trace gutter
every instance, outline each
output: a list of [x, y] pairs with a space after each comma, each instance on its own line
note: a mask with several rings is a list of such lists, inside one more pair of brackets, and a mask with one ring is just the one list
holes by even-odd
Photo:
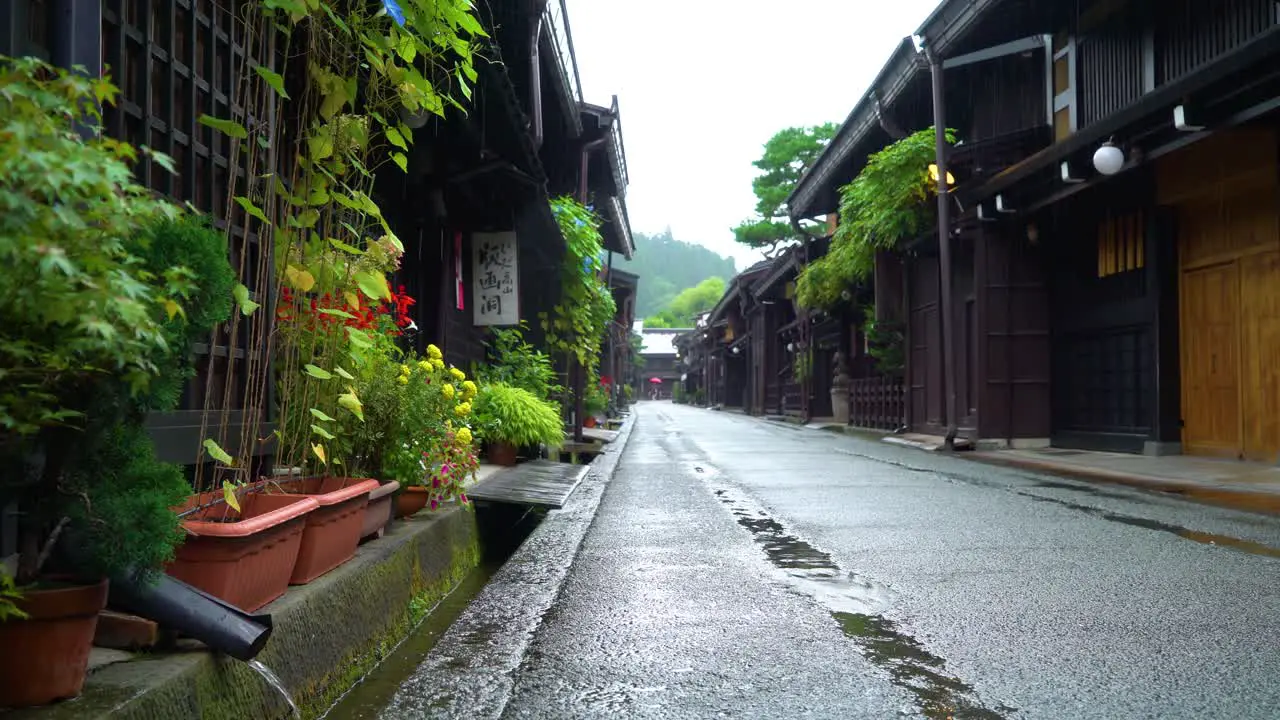
[[530, 97], [529, 101], [530, 105], [533, 143], [536, 150], [540, 150], [544, 139], [543, 110], [542, 104], [540, 58], [540, 39], [542, 34], [543, 18], [547, 0], [533, 0], [534, 16], [532, 20], [529, 62], [530, 66]]

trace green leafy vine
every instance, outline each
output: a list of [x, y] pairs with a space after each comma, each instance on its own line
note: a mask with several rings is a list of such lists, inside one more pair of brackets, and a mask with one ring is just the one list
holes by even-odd
[[[872, 274], [876, 251], [893, 249], [901, 241], [915, 237], [927, 229], [931, 216], [927, 202], [934, 192], [934, 184], [929, 177], [928, 166], [935, 158], [935, 132], [931, 127], [899, 140], [869, 157], [866, 165], [856, 178], [840, 190], [839, 222], [828, 253], [802, 269], [797, 282], [797, 303], [806, 308], [830, 308], [840, 304], [843, 291]], [[955, 142], [955, 131], [947, 130], [947, 142]]]
[[541, 313], [540, 318], [551, 349], [574, 359], [591, 373], [598, 365], [600, 348], [616, 309], [612, 294], [601, 274], [602, 239], [599, 229], [601, 221], [590, 209], [568, 196], [551, 200], [552, 211], [566, 242], [566, 251], [561, 273], [562, 296], [551, 314]]

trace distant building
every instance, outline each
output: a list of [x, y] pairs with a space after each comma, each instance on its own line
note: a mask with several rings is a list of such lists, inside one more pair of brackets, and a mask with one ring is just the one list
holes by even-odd
[[633, 326], [642, 339], [642, 348], [640, 354], [644, 361], [643, 367], [638, 375], [637, 397], [647, 398], [656, 396], [660, 399], [671, 399], [674, 386], [680, 382], [683, 373], [677, 358], [678, 353], [674, 341], [677, 336], [690, 331], [690, 328], [675, 328], [645, 329], [643, 321], [639, 321]]

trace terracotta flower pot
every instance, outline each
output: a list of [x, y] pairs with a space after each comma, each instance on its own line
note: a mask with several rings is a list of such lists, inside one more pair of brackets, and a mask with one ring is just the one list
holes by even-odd
[[[174, 560], [167, 568], [168, 574], [246, 611], [253, 612], [284, 594], [298, 557], [307, 516], [319, 507], [319, 502], [309, 497], [252, 493], [240, 499], [242, 511], [238, 513], [223, 504], [209, 507], [184, 520], [183, 525], [189, 536], [176, 551]], [[187, 508], [211, 502], [213, 493], [192, 498]]]
[[377, 480], [336, 477], [309, 477], [271, 484], [283, 492], [278, 497], [302, 497], [314, 499], [320, 506], [307, 516], [301, 543], [289, 583], [293, 585], [305, 584], [323, 575], [349, 560], [354, 554], [360, 539], [370, 493], [381, 485]]
[[394, 509], [394, 492], [398, 489], [399, 485], [395, 480], [383, 483], [369, 494], [369, 500], [364, 513], [364, 519], [361, 534], [361, 540], [382, 537], [388, 524], [391, 520]]
[[37, 706], [79, 695], [83, 685], [99, 613], [105, 607], [109, 584], [104, 580], [96, 584], [27, 590], [17, 605], [30, 616], [26, 619], [0, 622], [0, 699], [0, 708]]
[[508, 443], [498, 442], [490, 442], [487, 447], [487, 458], [493, 464], [501, 466], [513, 466], [517, 464], [517, 458], [518, 448]]
[[591, 415], [587, 415], [584, 420], [583, 426], [586, 428], [595, 428], [597, 425], [597, 421], [595, 417]]
[[406, 486], [396, 497], [396, 505], [395, 509], [397, 518], [407, 518], [422, 510], [426, 505], [429, 499], [429, 492], [426, 487], [418, 486]]

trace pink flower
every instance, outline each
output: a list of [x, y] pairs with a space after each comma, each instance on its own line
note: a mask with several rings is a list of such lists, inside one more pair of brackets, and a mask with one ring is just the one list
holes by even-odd
[[441, 480], [439, 477], [435, 477], [434, 479], [433, 477], [433, 488], [439, 488], [441, 484]]
[[444, 463], [441, 470], [442, 475], [448, 475], [452, 471], [452, 467], [448, 463]]
[[460, 498], [460, 499], [463, 504], [465, 504], [469, 502], [466, 495], [461, 493]]
[[438, 501], [434, 498], [430, 500], [430, 508], [433, 510], [437, 509], [438, 505]]

